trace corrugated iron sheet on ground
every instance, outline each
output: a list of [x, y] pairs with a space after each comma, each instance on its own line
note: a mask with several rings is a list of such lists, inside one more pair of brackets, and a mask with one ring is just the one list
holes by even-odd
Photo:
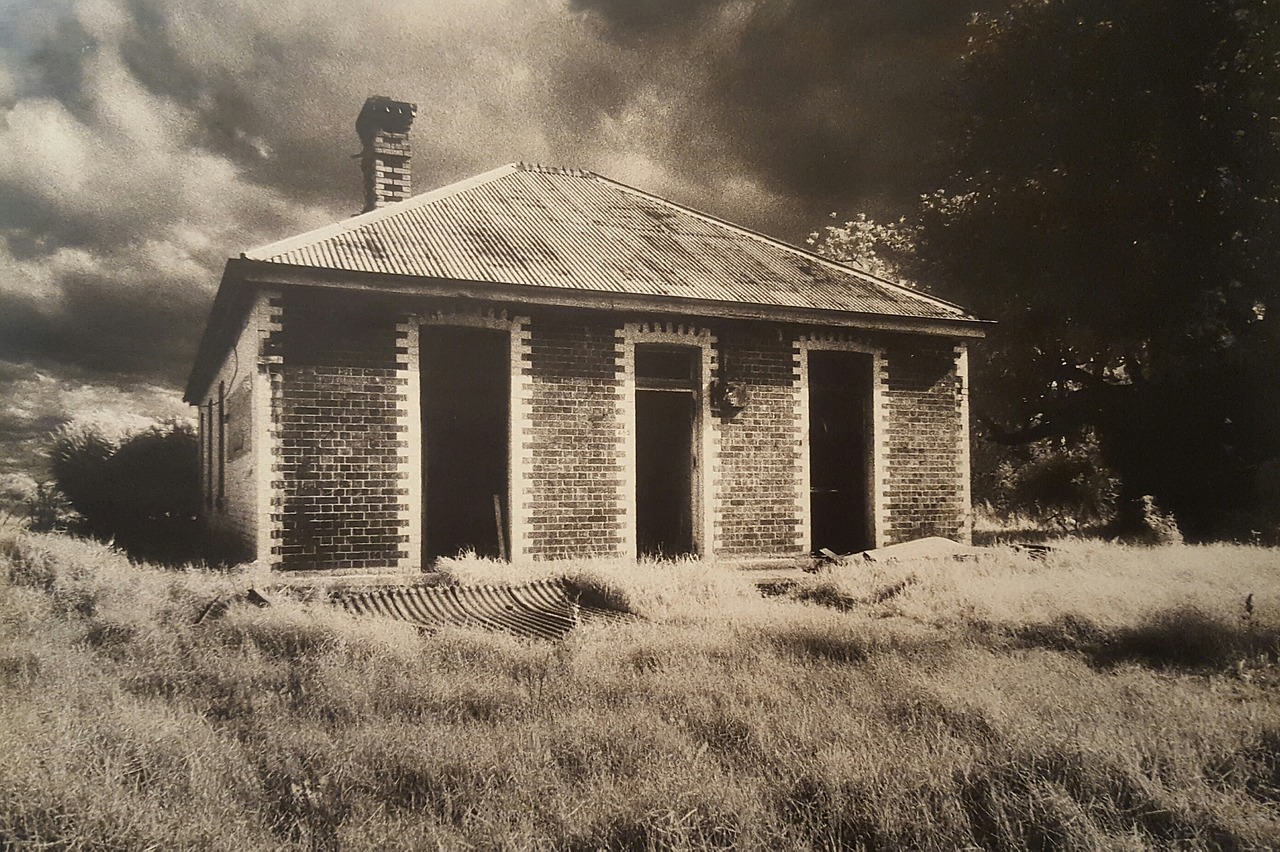
[[960, 308], [927, 295], [588, 172], [512, 164], [462, 182], [246, 253], [248, 259], [326, 269], [637, 295], [670, 297], [780, 307], [844, 311], [900, 317], [958, 320], [973, 319]]
[[437, 630], [444, 626], [473, 627], [501, 631], [529, 638], [560, 639], [580, 624], [590, 621], [635, 619], [633, 615], [606, 607], [590, 600], [592, 596], [574, 584], [559, 579], [516, 586], [392, 586], [340, 593], [333, 601], [355, 615], [374, 615], [407, 621], [428, 630]]

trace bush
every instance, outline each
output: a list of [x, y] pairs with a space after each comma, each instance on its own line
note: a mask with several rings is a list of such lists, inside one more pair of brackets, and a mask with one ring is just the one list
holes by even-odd
[[1182, 543], [1183, 537], [1177, 521], [1173, 515], [1160, 508], [1152, 496], [1145, 495], [1121, 505], [1113, 522], [1113, 531], [1118, 538], [1135, 544], [1165, 545]]
[[58, 489], [81, 518], [77, 531], [114, 543], [135, 557], [173, 563], [202, 557], [204, 538], [199, 521], [199, 462], [197, 438], [188, 424], [172, 422], [124, 437], [118, 444], [91, 427], [67, 425], [55, 432], [50, 453], [52, 473]]
[[1104, 524], [1114, 515], [1120, 482], [1102, 458], [1096, 438], [1090, 431], [1071, 439], [1057, 439], [1016, 446], [1003, 446], [979, 436], [974, 445], [975, 499], [989, 506], [994, 513], [1004, 519], [1019, 516], [1079, 532], [1083, 527]]
[[83, 523], [83, 518], [56, 487], [46, 482], [40, 482], [36, 486], [32, 494], [26, 499], [24, 517], [26, 527], [33, 532], [75, 532]]

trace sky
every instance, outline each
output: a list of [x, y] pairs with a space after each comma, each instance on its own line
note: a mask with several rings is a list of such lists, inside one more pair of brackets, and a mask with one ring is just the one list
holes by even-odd
[[362, 204], [354, 120], [366, 96], [377, 94], [415, 103], [413, 192], [424, 192], [513, 161], [584, 168], [797, 244], [837, 212], [895, 219], [943, 180], [957, 64], [971, 11], [994, 0], [283, 0], [0, 0], [0, 485], [43, 479], [42, 449], [52, 428], [74, 419], [116, 434], [191, 414], [180, 395], [226, 259], [251, 248], [353, 215]]

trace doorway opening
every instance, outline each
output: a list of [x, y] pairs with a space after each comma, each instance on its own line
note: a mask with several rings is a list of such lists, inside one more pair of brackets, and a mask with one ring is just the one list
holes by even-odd
[[474, 327], [424, 326], [420, 338], [420, 377], [423, 438], [423, 557], [425, 562], [471, 550], [481, 557], [506, 558], [509, 540], [509, 473], [510, 337], [506, 331]]
[[872, 411], [874, 364], [871, 354], [854, 352], [809, 350], [808, 356], [811, 549], [826, 548], [841, 554], [863, 551], [874, 547], [873, 494], [873, 422]]
[[698, 462], [697, 441], [701, 351], [698, 347], [640, 344], [635, 347], [636, 514], [638, 554], [642, 557], [671, 557], [696, 553], [694, 531]]

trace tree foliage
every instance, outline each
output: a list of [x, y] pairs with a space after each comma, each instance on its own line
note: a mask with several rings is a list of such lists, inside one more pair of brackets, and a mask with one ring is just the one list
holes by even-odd
[[[905, 217], [890, 223], [877, 222], [863, 213], [859, 213], [852, 219], [841, 223], [829, 225], [808, 235], [807, 244], [815, 251], [828, 257], [851, 263], [870, 273], [884, 278], [897, 279], [903, 277], [914, 255], [914, 231], [908, 224]], [[833, 212], [830, 217], [837, 220], [838, 214]]]
[[50, 453], [51, 468], [56, 487], [80, 516], [78, 530], [101, 540], [111, 540], [134, 556], [161, 561], [178, 561], [198, 557], [204, 540], [197, 517], [199, 496], [198, 441], [191, 426], [172, 422], [133, 434], [116, 443], [90, 427], [67, 425], [56, 431]]
[[1105, 459], [1121, 478], [1124, 501], [1154, 494], [1193, 537], [1248, 536], [1250, 529], [1276, 534], [1280, 519], [1264, 493], [1280, 449], [1280, 206], [1280, 4], [1263, 0], [1141, 0], [1120, 4], [1096, 0], [1022, 0], [1001, 13], [975, 16], [963, 65], [956, 165], [952, 181], [925, 199], [909, 223], [914, 252], [905, 256], [904, 272], [930, 289], [1000, 323], [976, 358], [974, 412], [993, 440], [1010, 443], [1096, 432]]
[[1095, 436], [1087, 432], [1073, 439], [1050, 439], [1014, 446], [1004, 446], [989, 442], [975, 443], [975, 497], [984, 503], [989, 512], [1006, 519], [1019, 516], [1074, 532], [1100, 528], [1114, 517], [1119, 483], [1101, 456]]

